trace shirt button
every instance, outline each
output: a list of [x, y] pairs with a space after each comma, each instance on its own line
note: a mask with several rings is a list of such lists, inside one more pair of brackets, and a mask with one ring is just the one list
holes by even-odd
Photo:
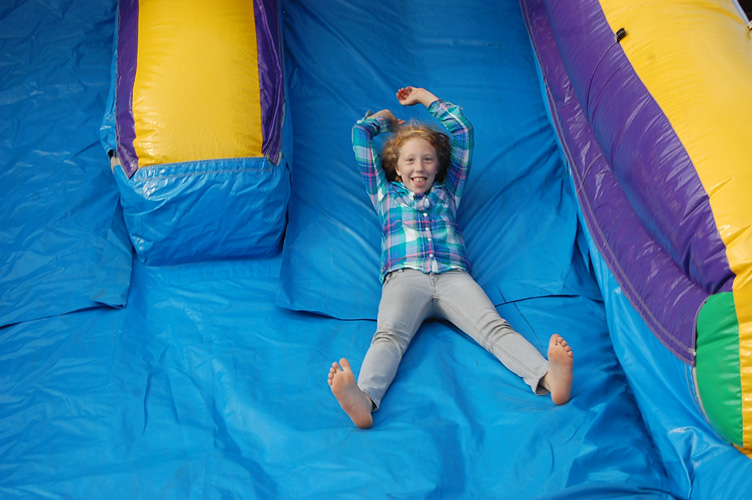
[[423, 212], [424, 217], [428, 217], [428, 214], [424, 212], [424, 214]]

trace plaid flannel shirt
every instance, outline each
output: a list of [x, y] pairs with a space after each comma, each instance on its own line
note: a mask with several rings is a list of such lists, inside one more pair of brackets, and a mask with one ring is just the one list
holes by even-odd
[[436, 182], [427, 194], [415, 194], [399, 182], [389, 182], [381, 166], [381, 161], [373, 144], [373, 138], [377, 135], [391, 130], [389, 122], [382, 117], [360, 119], [354, 126], [352, 137], [354, 153], [369, 196], [379, 216], [382, 230], [381, 281], [392, 271], [403, 268], [411, 268], [427, 273], [439, 273], [458, 268], [470, 272], [464, 241], [456, 220], [456, 214], [470, 166], [473, 144], [473, 127], [463, 114], [460, 107], [440, 99], [429, 105], [428, 111], [442, 122], [452, 136], [451, 162], [443, 182]]

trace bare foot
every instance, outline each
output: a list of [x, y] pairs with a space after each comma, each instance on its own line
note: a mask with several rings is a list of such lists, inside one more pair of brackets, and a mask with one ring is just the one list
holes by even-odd
[[334, 362], [330, 370], [328, 382], [334, 395], [337, 399], [343, 409], [356, 425], [360, 428], [367, 429], [372, 426], [372, 414], [371, 416], [372, 403], [371, 398], [359, 389], [350, 365], [347, 359], [342, 358], [339, 363]]
[[550, 364], [550, 369], [541, 382], [543, 386], [550, 391], [552, 400], [555, 404], [560, 405], [564, 404], [569, 401], [570, 397], [573, 380], [573, 353], [571, 348], [565, 340], [558, 334], [551, 335], [549, 343], [548, 356]]

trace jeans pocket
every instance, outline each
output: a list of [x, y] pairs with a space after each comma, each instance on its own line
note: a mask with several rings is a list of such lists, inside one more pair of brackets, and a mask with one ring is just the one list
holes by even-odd
[[392, 278], [394, 276], [399, 273], [405, 272], [404, 271], [404, 269], [398, 269], [388, 273], [385, 277], [384, 280], [382, 287], [387, 285]]

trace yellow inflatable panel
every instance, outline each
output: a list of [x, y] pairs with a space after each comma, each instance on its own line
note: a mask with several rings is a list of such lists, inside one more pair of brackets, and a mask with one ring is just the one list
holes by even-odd
[[135, 126], [134, 148], [139, 158], [139, 166], [227, 158], [262, 157], [262, 132], [256, 38], [253, 2], [237, 0], [216, 0], [209, 2], [185, 0], [148, 0], [139, 3], [138, 38], [138, 62], [133, 91], [133, 111]]
[[752, 36], [735, 3], [730, 0], [708, 0], [693, 2], [691, 10], [684, 1], [672, 0], [657, 1], [651, 0], [600, 0], [611, 30], [625, 29], [628, 35], [620, 42], [635, 71], [669, 120], [692, 161], [709, 199], [721, 238], [726, 247], [730, 269], [736, 274], [733, 291], [739, 329], [739, 355], [742, 397], [744, 448], [752, 448], [752, 231], [749, 224], [752, 211], [752, 154], [749, 147], [752, 106]]

